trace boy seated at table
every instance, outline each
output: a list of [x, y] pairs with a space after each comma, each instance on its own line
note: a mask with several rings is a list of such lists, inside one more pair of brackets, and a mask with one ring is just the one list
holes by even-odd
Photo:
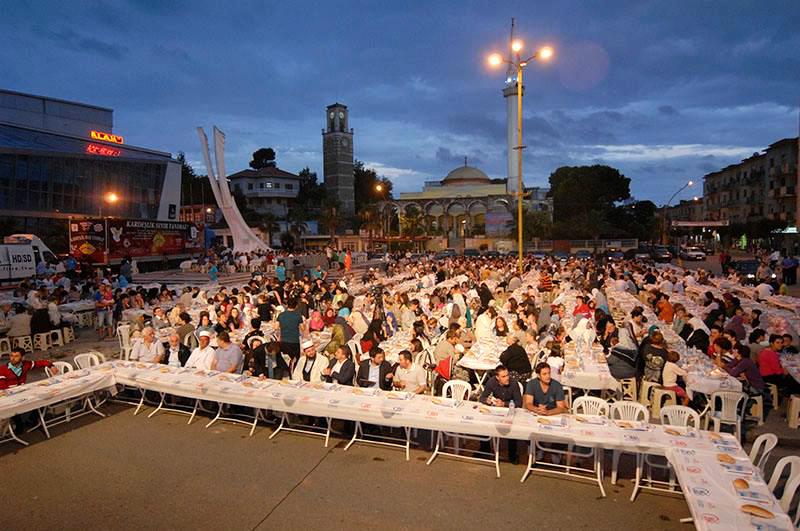
[[687, 375], [687, 371], [678, 366], [677, 363], [681, 356], [675, 351], [669, 351], [667, 354], [667, 359], [662, 370], [663, 389], [674, 391], [676, 395], [680, 400], [683, 406], [687, 406], [689, 402], [688, 396], [684, 388], [678, 385], [677, 378], [679, 376], [685, 379]]
[[525, 409], [529, 410], [540, 415], [554, 415], [566, 412], [567, 410], [563, 388], [559, 382], [552, 379], [550, 366], [545, 362], [541, 362], [535, 366], [535, 371], [538, 377], [528, 381], [525, 387], [525, 392], [523, 399]]

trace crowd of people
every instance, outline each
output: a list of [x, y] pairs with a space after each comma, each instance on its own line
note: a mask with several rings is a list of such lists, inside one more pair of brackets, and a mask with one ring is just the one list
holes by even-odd
[[[770, 400], [766, 384], [774, 384], [782, 395], [798, 391], [798, 384], [781, 365], [781, 355], [798, 352], [794, 336], [768, 333], [759, 310], [746, 312], [735, 295], [706, 293], [701, 311], [691, 315], [683, 305], [670, 302], [674, 293], [683, 294], [689, 286], [711, 285], [713, 275], [703, 270], [683, 271], [637, 261], [568, 260], [524, 258], [521, 275], [515, 261], [502, 257], [386, 257], [378, 267], [354, 271], [346, 253], [330, 251], [326, 257], [329, 267], [286, 268], [288, 256], [268, 257], [275, 273], [254, 272], [248, 282], [236, 287], [214, 284], [177, 289], [120, 284], [119, 277], [75, 278], [58, 272], [22, 286], [28, 306], [4, 307], [2, 317], [12, 323], [9, 335], [30, 333], [34, 328], [59, 325], [58, 302], [87, 299], [95, 302], [99, 338], [113, 338], [126, 309], [142, 310], [129, 323], [134, 340], [129, 359], [254, 376], [402, 390], [414, 393], [439, 393], [446, 381], [457, 379], [477, 384], [478, 375], [456, 363], [474, 344], [485, 338], [505, 342], [496, 367], [475, 397], [485, 404], [503, 407], [512, 405], [548, 415], [566, 412], [565, 390], [561, 383], [566, 345], [590, 329], [605, 352], [610, 372], [615, 379], [636, 378], [674, 391], [682, 402], [700, 408], [705, 404], [689, 401], [680, 354], [668, 346], [663, 333], [668, 327], [686, 341], [687, 347], [701, 349], [717, 366], [742, 382], [744, 392]], [[613, 317], [607, 294], [612, 291], [627, 292], [642, 302], [621, 320]], [[22, 382], [32, 366], [16, 357], [0, 373], [0, 388]], [[394, 363], [387, 361], [383, 343], [400, 332], [409, 339]], [[657, 322], [647, 323], [645, 307], [657, 315]], [[168, 326], [172, 330], [165, 340], [157, 332]], [[574, 307], [565, 305], [568, 296], [574, 297]]]

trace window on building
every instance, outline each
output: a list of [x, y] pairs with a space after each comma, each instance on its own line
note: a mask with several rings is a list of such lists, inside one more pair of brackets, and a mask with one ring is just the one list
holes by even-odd
[[294, 188], [293, 185], [294, 184], [288, 183], [285, 185], [286, 189], [291, 190]]
[[259, 188], [262, 189], [264, 188], [264, 183], [262, 182], [260, 183], [259, 184]]
[[248, 188], [246, 189], [251, 190], [253, 189], [253, 183], [248, 183]]

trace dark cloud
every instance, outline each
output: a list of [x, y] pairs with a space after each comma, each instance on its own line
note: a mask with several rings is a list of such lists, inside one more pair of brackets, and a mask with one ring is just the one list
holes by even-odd
[[[340, 2], [333, 13], [315, 11], [296, 3], [131, 0], [118, 3], [41, 1], [7, 3], [0, 19], [0, 64], [4, 65], [1, 87], [113, 107], [115, 128], [134, 144], [172, 152], [185, 151], [190, 160], [201, 160], [195, 126], [217, 124], [227, 133], [227, 165], [232, 171], [246, 166], [251, 152], [264, 145], [276, 145], [281, 166], [296, 171], [306, 166], [322, 175], [321, 135], [325, 106], [338, 100], [350, 106], [357, 158], [380, 164], [399, 175], [398, 187], [411, 190], [463, 163], [463, 153], [492, 176], [506, 177], [506, 101], [501, 97], [505, 72], [486, 68], [485, 54], [506, 45], [509, 19], [488, 0], [463, 2], [455, 12], [449, 4]], [[523, 173], [530, 184], [543, 185], [555, 167], [604, 161], [629, 174], [636, 197], [664, 202], [687, 176], [695, 178], [743, 158], [781, 138], [797, 134], [796, 89], [800, 60], [800, 4], [795, 0], [773, 0], [767, 10], [759, 3], [735, 1], [724, 11], [684, 2], [593, 2], [568, 0], [515, 10], [519, 32], [531, 49], [545, 42], [554, 45], [557, 54], [551, 64], [531, 63], [525, 70]]]
[[663, 115], [668, 116], [677, 116], [680, 114], [675, 108], [670, 105], [663, 105], [658, 107], [658, 111]]

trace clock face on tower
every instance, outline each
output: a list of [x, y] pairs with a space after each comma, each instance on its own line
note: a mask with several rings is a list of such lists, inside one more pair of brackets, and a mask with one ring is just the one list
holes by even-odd
[[333, 119], [335, 115], [335, 112], [330, 112], [330, 115], [329, 115], [331, 119]]
[[342, 119], [344, 118], [344, 113], [340, 111], [339, 114], [339, 118]]

